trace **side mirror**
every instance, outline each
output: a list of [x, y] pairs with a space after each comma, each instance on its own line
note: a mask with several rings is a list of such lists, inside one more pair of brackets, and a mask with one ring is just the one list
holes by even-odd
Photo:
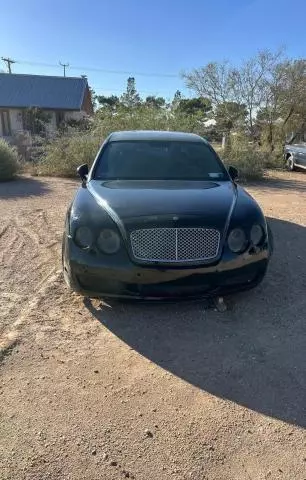
[[89, 171], [88, 166], [87, 164], [83, 164], [77, 168], [77, 172], [80, 177], [84, 183], [85, 180], [86, 182], [87, 176]]
[[235, 167], [231, 166], [230, 167], [229, 165], [228, 172], [232, 180], [234, 181], [238, 179], [239, 172], [238, 171]]

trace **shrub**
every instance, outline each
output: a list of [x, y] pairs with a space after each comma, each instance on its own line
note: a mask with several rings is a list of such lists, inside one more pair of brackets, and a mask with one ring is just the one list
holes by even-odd
[[[255, 143], [250, 143], [245, 135], [239, 134], [234, 136], [233, 137], [229, 158], [232, 154], [232, 160], [242, 164], [242, 169], [246, 174], [246, 178], [248, 175], [248, 165], [245, 165], [246, 161], [249, 163], [250, 170], [250, 174], [249, 178], [256, 178], [262, 177], [264, 169], [284, 169], [283, 150], [282, 143], [279, 143], [275, 146], [273, 151], [271, 151], [270, 146], [266, 144], [260, 146]], [[258, 177], [255, 172], [258, 171]]]
[[76, 175], [76, 168], [83, 163], [91, 164], [94, 159], [99, 146], [104, 138], [111, 132], [121, 130], [147, 129], [158, 130], [175, 130], [196, 131], [201, 125], [196, 117], [187, 116], [180, 113], [172, 114], [166, 110], [143, 106], [134, 109], [118, 108], [115, 113], [109, 108], [104, 108], [97, 112], [89, 131], [85, 132], [77, 131], [71, 134], [63, 134], [45, 144], [41, 158], [37, 163], [35, 167], [35, 174], [42, 175], [72, 177]]
[[257, 180], [262, 178], [264, 173], [265, 163], [265, 154], [251, 146], [245, 146], [239, 147], [235, 146], [230, 149], [224, 162], [227, 166], [231, 165], [237, 168], [239, 172], [239, 178], [243, 180]]
[[18, 158], [18, 154], [16, 148], [11, 146], [7, 142], [0, 138], [0, 181], [7, 181], [13, 179], [17, 172], [19, 167]]
[[94, 159], [101, 141], [98, 137], [91, 134], [83, 134], [79, 133], [70, 136], [66, 135], [61, 136], [51, 141], [45, 146], [42, 160], [37, 163], [36, 168], [37, 175], [46, 175], [64, 177], [72, 177], [76, 176], [76, 170], [79, 165], [86, 163], [90, 166]]
[[204, 130], [199, 118], [195, 115], [187, 115], [179, 111], [171, 112], [166, 109], [157, 109], [153, 107], [143, 106], [128, 110], [123, 107], [117, 108], [115, 114], [111, 108], [101, 108], [97, 113], [93, 125], [93, 131], [104, 138], [110, 133], [114, 131], [127, 130], [164, 130], [183, 131], [199, 133]]
[[[168, 130], [194, 132], [205, 136], [205, 128], [202, 117], [198, 115], [186, 115], [177, 109], [157, 108], [153, 106], [142, 105], [137, 107], [129, 108], [122, 106], [100, 108], [86, 126], [87, 130], [74, 129], [72, 133], [64, 133], [43, 146], [42, 160], [37, 163], [36, 173], [42, 175], [66, 176], [71, 177], [76, 176], [76, 167], [83, 163], [91, 165], [100, 144], [111, 132], [121, 130], [147, 129], [154, 130]], [[239, 169], [241, 179], [248, 180], [261, 179], [266, 168], [281, 168], [283, 164], [281, 149], [276, 150], [272, 153], [262, 146], [260, 147], [254, 143], [250, 143], [250, 138], [243, 131], [231, 135], [224, 151], [219, 151], [227, 165], [231, 164]], [[216, 145], [218, 152], [221, 145]]]
[[272, 169], [284, 169], [285, 164], [283, 156], [283, 153], [281, 149], [279, 149], [272, 152], [266, 152], [265, 155], [265, 168]]

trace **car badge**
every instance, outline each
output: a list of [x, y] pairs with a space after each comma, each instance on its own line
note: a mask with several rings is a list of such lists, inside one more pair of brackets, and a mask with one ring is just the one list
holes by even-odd
[[173, 221], [178, 221], [179, 219], [179, 217], [177, 216], [173, 216]]

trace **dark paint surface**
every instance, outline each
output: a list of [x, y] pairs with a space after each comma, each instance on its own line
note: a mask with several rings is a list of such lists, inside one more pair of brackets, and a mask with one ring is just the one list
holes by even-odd
[[242, 188], [229, 181], [219, 182], [169, 182], [169, 189], [167, 182], [153, 181], [143, 182], [137, 181], [113, 181], [103, 182], [96, 180], [91, 180], [86, 187], [80, 187], [76, 194], [72, 207], [72, 214], [79, 219], [99, 228], [112, 219], [116, 224], [128, 229], [145, 224], [166, 226], [173, 222], [173, 217], [177, 217], [176, 226], [206, 226], [215, 227], [224, 233], [229, 222], [236, 226], [240, 224], [247, 228], [255, 222], [265, 225], [265, 220], [260, 208], [252, 197]]
[[[231, 181], [230, 177], [223, 181], [213, 178], [208, 181], [160, 180], [120, 180], [104, 181], [92, 179], [95, 163], [88, 175], [88, 181], [79, 188], [72, 204], [68, 210], [63, 245], [64, 273], [66, 280], [74, 290], [84, 294], [144, 298], [153, 296], [157, 298], [178, 297], [223, 293], [251, 288], [261, 281], [265, 273], [272, 250], [266, 221], [260, 208], [252, 197], [242, 188]], [[132, 230], [140, 228], [165, 227], [200, 227], [198, 226], [215, 228], [220, 231], [221, 237], [218, 255], [214, 259], [190, 265], [168, 265], [155, 262], [150, 264], [137, 261], [133, 256], [129, 239], [129, 235]], [[96, 240], [102, 228], [111, 228], [117, 230], [121, 237], [121, 248], [115, 255], [103, 255], [97, 248], [95, 242], [89, 250], [83, 250], [75, 245], [74, 239], [75, 229], [82, 225], [89, 226]], [[174, 132], [161, 132], [137, 131], [135, 132], [115, 132], [106, 139], [97, 156], [97, 161], [105, 145], [111, 141], [154, 139], [158, 141], [163, 140], [200, 141], [207, 142], [196, 135]], [[241, 226], [245, 231], [248, 238], [248, 246], [245, 252], [238, 254], [231, 252], [227, 244], [227, 237], [230, 230]], [[254, 223], [259, 223], [266, 233], [266, 239], [260, 248], [254, 249], [249, 237], [251, 228]]]
[[[250, 288], [258, 283], [265, 273], [271, 252], [268, 241], [257, 251], [253, 252], [251, 244], [243, 254], [235, 254], [228, 249], [226, 241], [228, 230], [237, 227], [243, 227], [248, 233], [254, 223], [260, 223], [266, 230], [266, 222], [261, 210], [253, 198], [242, 188], [229, 181], [218, 182], [150, 181], [106, 181], [91, 180], [87, 185], [79, 188], [67, 217], [67, 224], [70, 235], [64, 237], [64, 254], [66, 267], [74, 283], [73, 289], [85, 294], [116, 296], [139, 298], [149, 298], [152, 291], [157, 298], [198, 295], [203, 289], [203, 295], [218, 294]], [[213, 226], [221, 231], [221, 243], [218, 257], [205, 264], [185, 266], [150, 265], [140, 264], [133, 259], [129, 243], [129, 231], [138, 228], [145, 228], [153, 225], [164, 226]], [[90, 226], [96, 236], [101, 228], [118, 228], [122, 238], [122, 247], [116, 255], [104, 255], [94, 248], [90, 251], [84, 251], [75, 245], [73, 239], [75, 228], [81, 224]]]
[[136, 141], [134, 140], [143, 141], [174, 141], [203, 142], [208, 143], [207, 141], [198, 135], [191, 133], [172, 131], [141, 130], [134, 130], [130, 131], [122, 131], [114, 132], [110, 134], [106, 141], [114, 142], [115, 141]]
[[130, 181], [102, 182], [98, 180], [90, 180], [88, 190], [94, 197], [103, 199], [108, 205], [122, 219], [133, 217], [161, 215], [167, 214], [180, 215], [199, 215], [210, 224], [213, 216], [218, 225], [223, 226], [236, 195], [236, 191], [234, 185], [230, 182], [223, 182], [218, 183], [214, 182], [154, 181]]

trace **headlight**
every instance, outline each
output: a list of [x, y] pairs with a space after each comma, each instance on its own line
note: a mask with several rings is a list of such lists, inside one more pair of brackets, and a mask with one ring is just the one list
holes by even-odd
[[97, 240], [97, 245], [100, 250], [104, 253], [109, 254], [113, 254], [117, 252], [119, 250], [120, 246], [120, 238], [116, 231], [109, 229], [105, 229], [101, 231]]
[[251, 242], [256, 246], [260, 244], [263, 238], [264, 234], [263, 229], [260, 225], [256, 224], [255, 223], [252, 227], [250, 235]]
[[84, 226], [80, 226], [82, 227], [77, 228], [74, 239], [76, 244], [81, 248], [85, 249], [91, 247], [93, 242], [93, 235], [91, 231], [88, 227]]
[[231, 231], [228, 237], [228, 245], [231, 251], [235, 253], [239, 253], [246, 249], [247, 241], [246, 236], [243, 230], [239, 228], [236, 228]]

